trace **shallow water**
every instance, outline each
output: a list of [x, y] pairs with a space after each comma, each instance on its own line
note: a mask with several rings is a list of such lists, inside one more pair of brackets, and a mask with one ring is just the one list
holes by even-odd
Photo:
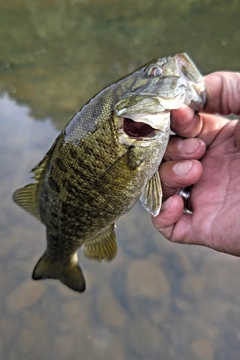
[[176, 0], [169, 1], [77, 1], [13, 1], [7, 2], [0, 0], [0, 38], [1, 42], [0, 59], [0, 124], [1, 128], [0, 159], [0, 231], [1, 287], [0, 310], [0, 359], [47, 359], [113, 359], [117, 360], [156, 359], [212, 360], [239, 359], [240, 343], [240, 259], [199, 247], [183, 246], [169, 243], [154, 230], [149, 216], [139, 204], [126, 216], [119, 220], [117, 226], [118, 254], [114, 262], [101, 264], [85, 259], [80, 250], [80, 261], [87, 280], [87, 291], [80, 295], [73, 292], [54, 280], [35, 282], [31, 280], [32, 269], [45, 248], [45, 227], [14, 204], [11, 199], [12, 191], [29, 182], [31, 169], [44, 155], [61, 129], [80, 107], [100, 89], [130, 71], [153, 58], [170, 55], [182, 51], [187, 51], [204, 74], [216, 70], [239, 70], [240, 34], [238, 1], [224, 2], [205, 0], [200, 2], [187, 0], [180, 2]]

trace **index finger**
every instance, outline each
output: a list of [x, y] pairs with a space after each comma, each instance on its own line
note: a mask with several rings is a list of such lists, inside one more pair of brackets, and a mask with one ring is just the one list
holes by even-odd
[[171, 129], [178, 135], [184, 138], [188, 138], [197, 136], [201, 131], [203, 126], [201, 118], [198, 113], [194, 113], [194, 110], [184, 104], [179, 109], [173, 110], [172, 109], [171, 116]]
[[202, 140], [203, 140], [206, 146], [210, 145], [216, 136], [219, 132], [225, 125], [229, 123], [229, 119], [219, 116], [210, 114], [200, 113], [193, 113], [195, 112], [184, 104], [180, 109], [174, 110], [172, 111], [171, 126], [172, 130], [178, 135], [184, 138], [190, 138], [197, 137]]

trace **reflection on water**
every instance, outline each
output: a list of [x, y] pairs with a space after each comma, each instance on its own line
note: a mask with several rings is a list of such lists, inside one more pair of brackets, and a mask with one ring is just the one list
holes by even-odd
[[62, 127], [80, 106], [105, 85], [152, 58], [173, 54], [180, 51], [188, 51], [204, 73], [217, 69], [239, 69], [240, 28], [239, 23], [238, 0], [224, 4], [215, 0], [193, 1], [140, 1], [136, 2], [97, 0], [91, 2], [86, 0], [52, 1], [50, 6], [46, 1], [18, 1], [4, 2], [0, 0], [0, 36], [1, 42], [0, 65], [0, 85], [2, 92], [0, 100], [0, 124], [1, 128], [0, 159], [1, 236], [0, 251], [1, 286], [0, 355], [1, 359], [111, 359], [157, 359], [212, 360], [238, 359], [240, 348], [240, 321], [239, 304], [240, 294], [240, 259], [216, 253], [208, 249], [170, 244], [153, 229], [149, 216], [139, 204], [129, 214], [118, 221], [117, 234], [119, 248], [118, 255], [113, 262], [101, 264], [85, 259], [80, 250], [80, 261], [83, 267], [88, 287], [83, 295], [76, 294], [54, 280], [35, 282], [30, 279], [33, 267], [45, 248], [45, 227], [13, 203], [10, 196], [15, 189], [29, 182], [30, 178], [29, 171], [44, 155], [52, 143], [58, 132], [53, 126]]
[[229, 3], [216, 0], [205, 0], [199, 1], [185, 0], [180, 3], [178, 0], [140, 0], [128, 2], [121, 0], [90, 0], [59, 0], [51, 1], [51, 7], [46, 0], [12, 0], [8, 2], [0, 0], [0, 40], [1, 44], [0, 61], [0, 88], [8, 91], [14, 98], [31, 106], [32, 112], [36, 118], [41, 119], [50, 116], [57, 126], [63, 127], [68, 119], [91, 97], [103, 87], [132, 70], [152, 59], [184, 51], [188, 52], [204, 73], [218, 69], [239, 69], [239, 57], [240, 35], [238, 10], [239, 6], [238, 0], [233, 0]]

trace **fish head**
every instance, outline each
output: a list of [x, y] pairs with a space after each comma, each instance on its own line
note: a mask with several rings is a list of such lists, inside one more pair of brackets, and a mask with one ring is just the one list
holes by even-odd
[[201, 110], [205, 100], [205, 86], [201, 75], [192, 61], [187, 54], [177, 54], [176, 56], [157, 59], [148, 63], [136, 71], [129, 75], [120, 82], [121, 90], [120, 100], [115, 103], [114, 112], [115, 119], [120, 136], [120, 142], [130, 145], [143, 146], [148, 146], [150, 142], [162, 142], [169, 138], [170, 126], [170, 112], [174, 109], [180, 108], [182, 104], [187, 104], [196, 111]]

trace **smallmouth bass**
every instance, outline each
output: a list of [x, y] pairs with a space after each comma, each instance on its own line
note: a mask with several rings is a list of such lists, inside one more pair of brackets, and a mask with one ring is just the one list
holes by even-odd
[[85, 280], [78, 262], [78, 249], [84, 244], [84, 255], [90, 259], [111, 261], [116, 255], [117, 249], [114, 227], [117, 219], [131, 209], [139, 198], [147, 211], [155, 216], [160, 212], [162, 193], [158, 169], [163, 157], [170, 136], [170, 112], [185, 103], [197, 111], [201, 109], [205, 98], [205, 89], [202, 77], [189, 57], [185, 54], [178, 54], [173, 57], [168, 57], [152, 61], [130, 74], [102, 90], [85, 105], [64, 128], [40, 163], [32, 169], [35, 182], [15, 191], [12, 199], [20, 206], [38, 219], [46, 226], [47, 240], [47, 249], [34, 268], [32, 277], [36, 280], [50, 278], [59, 280], [73, 290], [80, 292], [85, 291]]

